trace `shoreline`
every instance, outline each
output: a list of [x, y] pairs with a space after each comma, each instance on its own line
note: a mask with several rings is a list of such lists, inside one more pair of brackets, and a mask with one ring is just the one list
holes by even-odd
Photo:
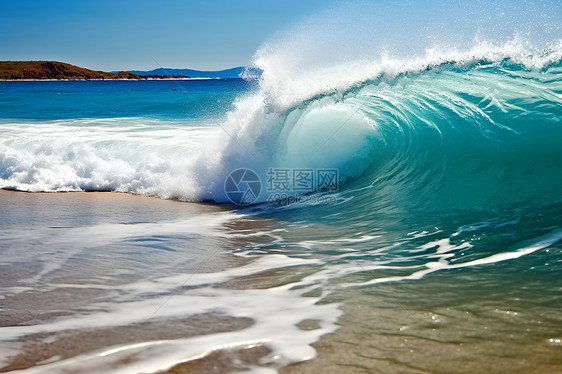
[[213, 207], [217, 207], [219, 211], [228, 211], [228, 204], [215, 203], [207, 201], [186, 201], [175, 198], [163, 198], [158, 196], [137, 194], [128, 192], [116, 191], [39, 191], [24, 191], [6, 188], [0, 188], [0, 196], [4, 193], [10, 193], [32, 195], [63, 195], [67, 194], [74, 195], [107, 195], [118, 196], [115, 198], [123, 197], [123, 199], [136, 198], [155, 199], [159, 201], [200, 205]]
[[[23, 191], [0, 190], [1, 212], [13, 218], [1, 227], [8, 257], [0, 272], [0, 284], [5, 296], [1, 301], [0, 330], [6, 329], [2, 339], [0, 371], [51, 372], [63, 369], [99, 372], [124, 369], [129, 365], [149, 365], [154, 373], [174, 373], [220, 367], [225, 371], [248, 370], [257, 365], [275, 370], [290, 362], [272, 357], [277, 348], [268, 344], [270, 334], [283, 336], [285, 329], [295, 329], [290, 336], [305, 347], [317, 340], [314, 336], [331, 332], [330, 327], [309, 322], [316, 316], [306, 308], [301, 312], [297, 302], [309, 302], [284, 288], [307, 274], [291, 260], [279, 264], [280, 257], [239, 255], [248, 246], [271, 243], [271, 220], [253, 217], [225, 217], [222, 207], [202, 203], [182, 204], [162, 199], [124, 193], [95, 192], [91, 193], [16, 193]], [[293, 308], [296, 314], [284, 323], [284, 328], [276, 332], [276, 323], [285, 312], [281, 306], [289, 295], [296, 304]], [[246, 308], [254, 302], [263, 303], [268, 307], [261, 311]], [[334, 307], [316, 307], [323, 316]], [[300, 319], [310, 323], [296, 325]]]
[[[284, 374], [311, 374], [319, 372], [350, 374], [359, 370], [389, 373], [445, 372], [450, 373], [485, 372], [551, 374], [560, 372], [560, 327], [556, 305], [535, 295], [535, 273], [521, 273], [516, 280], [509, 276], [519, 270], [516, 263], [505, 262], [501, 268], [491, 272], [487, 266], [435, 274], [415, 281], [381, 283], [376, 287], [344, 289], [323, 295], [317, 291], [288, 300], [328, 308], [299, 315], [300, 306], [285, 310], [287, 293], [278, 294], [307, 276], [307, 268], [277, 264], [281, 257], [273, 257], [271, 264], [257, 262], [276, 255], [279, 248], [256, 246], [273, 242], [265, 233], [284, 228], [268, 219], [249, 217], [218, 223], [216, 235], [199, 227], [214, 213], [222, 211], [220, 206], [197, 203], [183, 204], [150, 196], [105, 192], [58, 193], [0, 190], [0, 211], [13, 219], [4, 223], [6, 242], [0, 242], [22, 256], [13, 258], [0, 269], [0, 284], [5, 291], [0, 327], [24, 331], [13, 339], [4, 338], [5, 363], [0, 360], [0, 372], [21, 369], [29, 373], [55, 371], [64, 367], [94, 371], [89, 358], [102, 370], [125, 369], [128, 364], [144, 365], [161, 354], [163, 358], [152, 373], [177, 374], [218, 370], [225, 372], [248, 371], [257, 366]], [[316, 355], [290, 363], [271, 360], [275, 351], [265, 338], [274, 334], [283, 315], [291, 318], [281, 328], [296, 326], [284, 336], [316, 334], [318, 339], [309, 338]], [[337, 318], [337, 329], [332, 331], [317, 319], [340, 305], [342, 314]], [[265, 251], [259, 258], [235, 255], [249, 246]], [[271, 306], [268, 310], [247, 313], [252, 301]], [[207, 303], [223, 306], [234, 305], [216, 314]], [[138, 313], [150, 315], [158, 312], [158, 318], [128, 318]], [[500, 284], [495, 280], [499, 270], [507, 274]], [[108, 317], [123, 319], [118, 323], [102, 323]], [[279, 311], [279, 315], [263, 321], [264, 315]], [[66, 321], [75, 321], [67, 328], [55, 328]], [[88, 321], [80, 315], [89, 311]], [[260, 329], [268, 333], [251, 335]], [[205, 349], [189, 348], [201, 344]], [[552, 251], [561, 251], [558, 244]]]

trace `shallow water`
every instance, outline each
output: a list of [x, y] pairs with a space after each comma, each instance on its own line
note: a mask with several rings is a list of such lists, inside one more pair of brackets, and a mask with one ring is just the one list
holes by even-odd
[[[279, 254], [260, 256], [248, 254], [256, 244], [273, 241], [270, 221], [237, 215], [212, 205], [191, 204], [129, 195], [103, 193], [33, 194], [1, 192], [3, 216], [15, 218], [1, 227], [2, 277], [2, 351], [4, 370], [22, 369], [35, 365], [38, 372], [82, 371], [97, 372], [125, 372], [162, 370], [180, 362], [196, 358], [218, 349], [235, 349], [267, 344], [268, 356], [260, 362], [265, 367], [277, 368], [288, 362], [312, 357], [314, 352], [308, 345], [327, 332], [334, 331], [334, 322], [341, 313], [336, 304], [324, 306], [315, 305], [321, 296], [301, 298], [302, 290], [291, 290], [291, 286], [308, 263]], [[309, 318], [318, 322], [313, 331], [300, 330], [296, 325]]]
[[[423, 266], [415, 264], [417, 257], [444, 256], [457, 248], [438, 238], [444, 236], [441, 231], [405, 235], [403, 247], [416, 245], [418, 250], [395, 258], [401, 245], [386, 246], [382, 235], [345, 237], [333, 226], [327, 235], [327, 225], [294, 223], [243, 215], [212, 205], [192, 204], [123, 194], [99, 193], [33, 194], [1, 191], [3, 216], [15, 218], [2, 224], [2, 350], [4, 371], [29, 367], [28, 372], [48, 372], [113, 371], [118, 372], [159, 371], [191, 359], [190, 368], [212, 373], [217, 364], [223, 371], [246, 370], [275, 370], [287, 364], [312, 358], [316, 353], [307, 346], [311, 343], [318, 353], [316, 360], [282, 369], [291, 372], [315, 372], [320, 369], [335, 372], [473, 372], [477, 371], [554, 373], [560, 370], [561, 304], [559, 275], [562, 253], [560, 245], [543, 246], [521, 258], [477, 266], [444, 268], [420, 279], [406, 280]], [[485, 237], [488, 227], [472, 229], [471, 238]], [[381, 283], [362, 287], [349, 287], [376, 279]], [[374, 247], [370, 255], [363, 253], [366, 245]]]

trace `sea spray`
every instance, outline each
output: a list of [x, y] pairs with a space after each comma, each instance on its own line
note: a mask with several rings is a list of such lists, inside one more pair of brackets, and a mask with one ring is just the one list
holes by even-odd
[[[365, 175], [362, 184], [369, 185], [383, 169], [392, 170], [397, 160], [407, 169], [424, 164], [419, 172], [428, 178], [438, 165], [453, 164], [446, 152], [438, 159], [423, 161], [439, 145], [449, 149], [464, 142], [488, 143], [491, 149], [506, 141], [491, 135], [504, 130], [510, 137], [530, 131], [512, 123], [523, 117], [545, 131], [558, 119], [560, 61], [562, 56], [561, 25], [555, 20], [561, 9], [545, 1], [539, 4], [491, 5], [487, 7], [477, 4], [449, 7], [395, 4], [361, 6], [345, 5], [313, 17], [311, 22], [280, 34], [264, 44], [255, 54], [254, 65], [261, 72], [257, 85], [248, 85], [234, 98], [222, 89], [205, 99], [229, 110], [194, 123], [177, 118], [154, 121], [141, 117], [53, 119], [47, 123], [3, 120], [0, 153], [0, 187], [28, 191], [81, 191], [111, 190], [193, 201], [230, 202], [223, 185], [232, 171], [243, 168], [256, 172], [264, 185], [271, 168], [338, 169], [338, 184], [343, 187], [348, 180]], [[181, 83], [187, 85], [184, 91], [193, 99], [201, 96], [194, 83]], [[264, 188], [254, 203], [268, 201], [268, 191]], [[185, 109], [198, 119], [201, 108]], [[416, 160], [404, 152], [419, 150]], [[438, 182], [443, 174], [436, 173], [433, 180]], [[40, 128], [44, 137], [33, 135]]]

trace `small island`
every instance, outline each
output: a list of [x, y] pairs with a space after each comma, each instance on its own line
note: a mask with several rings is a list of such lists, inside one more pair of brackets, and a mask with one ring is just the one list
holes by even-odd
[[115, 73], [100, 71], [96, 71], [61, 62], [53, 61], [0, 61], [0, 80], [137, 80], [160, 79], [189, 79], [190, 77], [183, 75], [141, 75], [123, 71]]

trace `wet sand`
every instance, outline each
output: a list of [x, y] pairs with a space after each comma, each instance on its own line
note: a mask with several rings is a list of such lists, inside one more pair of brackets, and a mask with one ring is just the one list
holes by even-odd
[[[79, 314], [83, 310], [91, 311], [88, 307], [92, 300], [111, 299], [114, 293], [113, 287], [144, 278], [142, 272], [125, 274], [119, 271], [114, 259], [105, 259], [99, 257], [85, 263], [76, 261], [72, 269], [54, 269], [46, 274], [49, 284], [61, 286], [55, 288], [45, 285], [45, 278], [34, 285], [29, 280], [42, 271], [44, 264], [33, 259], [20, 263], [0, 263], [0, 288], [2, 292], [0, 300], [0, 327], [28, 326], [39, 325]], [[0, 214], [5, 218], [1, 227], [4, 235], [9, 235], [11, 231], [27, 227], [30, 233], [36, 230], [49, 230], [58, 231], [101, 223], [116, 223], [124, 225], [133, 225], [139, 222], [158, 222], [192, 217], [196, 215], [224, 211], [221, 207], [203, 204], [195, 204], [127, 194], [98, 192], [88, 193], [28, 193], [0, 190]], [[4, 364], [0, 368], [0, 372], [23, 369], [76, 356], [110, 346], [149, 341], [175, 339], [239, 330], [252, 326], [253, 322], [250, 318], [237, 318], [217, 313], [206, 313], [185, 318], [155, 319], [148, 318], [143, 322], [128, 325], [103, 328], [85, 328], [47, 333], [30, 334], [17, 340], [21, 350], [8, 358], [4, 357]], [[226, 256], [228, 261], [213, 261], [197, 271], [208, 272], [247, 264], [249, 260], [240, 257]], [[250, 219], [228, 224], [230, 230], [250, 230], [257, 225]], [[13, 289], [21, 288], [21, 292], [13, 293]], [[241, 239], [233, 246], [243, 244]], [[77, 288], [82, 283], [84, 287]]]
[[[519, 272], [517, 277], [496, 274], [484, 267], [453, 272], [441, 272], [413, 282], [399, 282], [340, 290], [323, 296], [319, 289], [300, 295], [321, 304], [342, 305], [343, 314], [338, 321], [339, 331], [322, 336], [313, 346], [318, 354], [315, 359], [288, 365], [273, 361], [271, 347], [263, 343], [251, 343], [208, 351], [187, 361], [170, 362], [169, 369], [152, 371], [163, 373], [215, 373], [252, 371], [256, 368], [276, 370], [281, 366], [280, 373], [506, 373], [558, 373], [562, 371], [562, 320], [559, 297], [548, 293], [538, 295], [533, 289], [543, 289], [549, 280], [536, 278], [532, 272]], [[266, 219], [242, 217], [221, 223], [221, 230], [230, 234], [193, 242], [194, 249], [209, 246], [212, 256], [182, 252], [180, 248], [193, 239], [177, 238], [177, 234], [152, 234], [149, 238], [117, 240], [118, 245], [101, 241], [95, 251], [83, 250], [64, 257], [66, 249], [72, 249], [81, 232], [62, 241], [29, 247], [47, 251], [18, 262], [0, 261], [0, 327], [39, 327], [78, 317], [85, 313], [105, 312], [139, 298], [150, 300], [157, 289], [130, 295], [127, 289], [152, 278], [156, 271], [180, 274], [221, 272], [250, 264], [252, 259], [232, 254], [256, 248], [271, 241], [271, 237], [261, 233], [279, 225]], [[179, 202], [117, 193], [23, 193], [0, 190], [0, 214], [11, 219], [3, 221], [0, 232], [9, 245], [0, 243], [0, 251], [10, 251], [13, 244], [32, 245], [35, 232], [70, 233], [81, 227], [105, 228], [109, 222], [124, 230], [141, 225], [154, 225], [223, 212], [224, 207]], [[238, 331], [242, 334], [257, 324], [253, 318], [228, 315], [219, 311], [180, 316], [154, 313], [156, 308], [141, 310], [146, 317], [135, 322], [40, 331], [19, 337], [10, 356], [0, 361], [0, 372], [29, 368], [42, 369], [43, 365], [136, 343], [180, 340]], [[244, 273], [216, 283], [211, 288], [226, 293], [267, 291], [295, 284], [317, 270], [314, 265], [295, 265]], [[163, 294], [175, 309], [181, 293], [204, 285], [185, 281]], [[321, 321], [306, 317], [294, 325], [303, 332], [319, 332]], [[133, 351], [114, 364], [121, 368], [133, 364], [141, 353]], [[56, 261], [60, 255], [65, 265], [45, 271], [45, 259]], [[20, 232], [26, 226], [30, 236], [22, 241], [9, 241]], [[553, 246], [550, 250], [562, 253], [562, 246]], [[128, 245], [140, 253], [131, 255]], [[502, 266], [517, 266], [517, 261]], [[201, 231], [206, 231], [202, 218]]]
[[164, 340], [186, 338], [195, 336], [240, 330], [252, 326], [252, 321], [244, 318], [234, 318], [226, 316], [208, 314], [195, 316], [183, 319], [139, 323], [127, 326], [121, 326], [108, 328], [86, 329], [75, 331], [70, 330], [54, 333], [40, 333], [21, 339], [22, 352], [11, 358], [8, 365], [0, 368], [0, 372], [8, 372], [12, 370], [24, 369], [37, 365], [69, 358], [107, 347], [156, 340]]
[[[167, 316], [168, 308], [173, 311], [185, 291], [206, 287], [205, 283], [197, 285], [190, 281], [192, 275], [217, 274], [251, 264], [252, 258], [234, 254], [254, 251], [257, 245], [271, 243], [269, 220], [245, 216], [221, 222], [215, 233], [206, 239], [190, 239], [197, 231], [206, 232], [205, 220], [225, 211], [224, 207], [214, 205], [187, 203], [119, 193], [28, 193], [0, 190], [0, 214], [11, 218], [0, 226], [0, 236], [5, 239], [0, 250], [6, 257], [0, 263], [0, 328], [20, 328], [27, 332], [11, 341], [9, 350], [0, 352], [0, 372], [25, 369], [40, 369], [46, 365], [101, 354], [110, 347], [132, 346], [137, 343], [171, 341], [217, 335], [220, 346], [220, 334], [239, 331], [241, 335], [255, 324], [254, 318], [230, 316], [220, 310], [181, 317], [181, 313]], [[187, 362], [176, 364], [170, 363], [169, 373], [198, 372], [233, 372], [250, 370], [254, 367], [277, 369], [281, 365], [271, 357], [273, 351], [265, 344], [248, 343], [225, 349], [212, 350]], [[225, 294], [255, 290], [267, 295], [269, 289], [287, 287], [314, 271], [314, 266], [288, 266], [229, 277], [211, 287]], [[61, 329], [55, 326], [93, 314], [102, 316], [125, 303], [143, 303], [163, 292], [164, 298], [159, 306], [135, 311], [145, 316], [136, 322], [115, 323], [101, 320], [98, 326], [76, 325]], [[142, 293], [129, 294], [127, 290], [150, 281], [177, 274], [181, 282], [168, 291], [148, 288]], [[140, 357], [134, 351], [111, 365], [124, 369]], [[295, 326], [302, 331], [316, 331], [320, 329], [317, 321], [304, 319]], [[156, 230], [156, 234], [144, 233], [142, 227]], [[188, 237], [177, 237], [184, 229], [188, 231]], [[47, 372], [59, 372], [64, 369], [53, 367]], [[128, 312], [113, 313], [120, 318]], [[64, 372], [81, 372], [70, 368]]]

